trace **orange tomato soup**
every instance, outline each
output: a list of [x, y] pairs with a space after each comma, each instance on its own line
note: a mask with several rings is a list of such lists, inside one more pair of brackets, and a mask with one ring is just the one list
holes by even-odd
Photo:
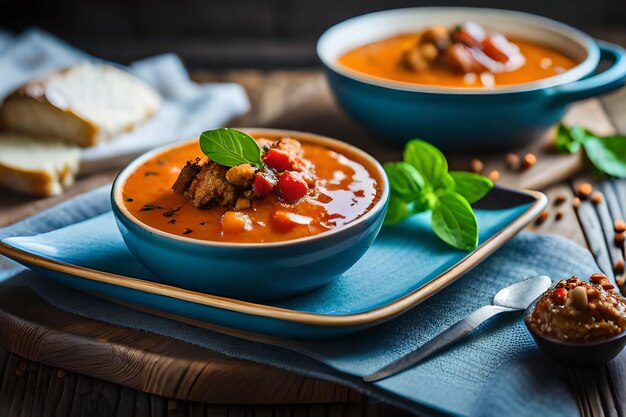
[[[480, 73], [473, 76], [452, 72], [445, 68], [433, 67], [426, 70], [417, 72], [409, 70], [399, 64], [403, 52], [419, 41], [422, 32], [417, 33], [404, 34], [385, 39], [362, 46], [348, 52], [338, 59], [340, 64], [353, 70], [369, 75], [389, 80], [424, 85], [455, 87], [485, 88], [480, 79]], [[535, 81], [556, 75], [575, 66], [577, 62], [562, 54], [549, 48], [525, 41], [516, 39], [509, 39], [519, 47], [526, 60], [525, 64], [517, 70], [493, 74], [495, 86], [503, 86], [512, 85]]]
[[[358, 162], [351, 156], [341, 154], [323, 147], [302, 142], [304, 157], [314, 163], [317, 179], [316, 190], [313, 194], [294, 204], [287, 204], [278, 200], [274, 192], [252, 202], [252, 208], [240, 211], [249, 216], [252, 222], [251, 229], [233, 233], [223, 232], [222, 217], [229, 209], [222, 207], [213, 207], [209, 209], [199, 209], [192, 205], [187, 198], [172, 191], [172, 186], [186, 161], [194, 159], [202, 154], [197, 141], [167, 151], [154, 157], [143, 164], [127, 179], [123, 189], [124, 204], [131, 214], [141, 222], [162, 231], [185, 237], [211, 241], [249, 243], [275, 242], [296, 239], [314, 235], [348, 224], [366, 213], [380, 198], [380, 178], [373, 177], [372, 170], [365, 167], [366, 162]], [[279, 210], [311, 218], [310, 224], [301, 224], [291, 228], [286, 228], [274, 220], [274, 213]]]

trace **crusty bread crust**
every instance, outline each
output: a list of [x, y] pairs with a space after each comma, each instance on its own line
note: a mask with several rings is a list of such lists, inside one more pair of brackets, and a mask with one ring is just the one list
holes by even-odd
[[59, 194], [73, 183], [80, 164], [80, 152], [78, 147], [65, 145], [57, 141], [36, 139], [31, 137], [9, 133], [1, 133], [0, 138], [0, 187], [7, 188], [25, 194], [45, 197]]
[[74, 173], [72, 168], [66, 165], [62, 171], [58, 173], [54, 173], [47, 171], [30, 171], [14, 167], [10, 167], [0, 163], [0, 186], [25, 194], [41, 197], [47, 197], [61, 194], [63, 190], [72, 185], [74, 181]]
[[98, 142], [98, 136], [99, 130], [97, 126], [79, 116], [70, 109], [61, 109], [51, 104], [44, 95], [31, 96], [16, 92], [6, 98], [0, 110], [0, 124], [5, 130], [37, 136], [58, 139], [84, 147], [95, 146]]
[[39, 79], [28, 82], [9, 95], [0, 108], [0, 125], [6, 130], [36, 136], [59, 140], [85, 147], [90, 147], [109, 140], [118, 135], [132, 130], [153, 116], [160, 108], [160, 97], [150, 86], [129, 74], [109, 65], [84, 63], [72, 67], [57, 71]]

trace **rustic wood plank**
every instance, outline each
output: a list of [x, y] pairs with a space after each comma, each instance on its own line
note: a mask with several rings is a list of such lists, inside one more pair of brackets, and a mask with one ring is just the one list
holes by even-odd
[[625, 134], [626, 132], [626, 88], [622, 88], [616, 92], [603, 96], [601, 100], [607, 115], [610, 119], [618, 132]]
[[[350, 390], [332, 383], [301, 376], [282, 370], [250, 362], [235, 360], [177, 340], [136, 330], [126, 329], [87, 319], [52, 307], [28, 288], [0, 289], [0, 346], [36, 361], [105, 380], [153, 394], [179, 399], [215, 403], [260, 404], [269, 403], [326, 402], [345, 401]], [[354, 391], [354, 401], [360, 401], [362, 396]]]
[[[29, 417], [41, 416], [44, 415], [45, 400], [51, 376], [51, 372], [49, 367], [44, 366], [37, 366], [37, 374], [36, 385], [35, 389], [31, 391], [33, 404], [31, 413]], [[5, 349], [0, 349], [2, 352]]]
[[25, 374], [23, 378], [27, 379], [26, 380], [24, 391], [23, 403], [21, 412], [19, 417], [27, 417], [33, 415], [34, 405], [32, 395], [32, 393], [36, 392], [36, 386], [38, 377], [37, 370], [39, 367], [35, 364], [29, 362], [26, 366]]
[[[547, 210], [549, 214], [547, 220], [540, 224], [532, 223], [528, 226], [526, 230], [544, 234], [552, 234], [564, 237], [578, 244], [583, 247], [587, 247], [585, 237], [580, 227], [578, 226], [576, 213], [572, 205], [574, 194], [570, 186], [567, 184], [562, 183], [544, 190], [549, 200]], [[556, 206], [555, 201], [562, 198], [566, 200], [562, 203]], [[560, 221], [557, 217], [558, 212], [560, 212]]]
[[11, 408], [14, 407], [13, 403], [13, 399], [15, 396], [15, 392], [18, 378], [15, 372], [18, 365], [22, 360], [15, 356], [9, 356], [2, 382], [2, 390], [0, 393], [0, 409], [3, 415], [11, 415]]

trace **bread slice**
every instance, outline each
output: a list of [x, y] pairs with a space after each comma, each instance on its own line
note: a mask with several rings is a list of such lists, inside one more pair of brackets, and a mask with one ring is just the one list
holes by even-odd
[[23, 133], [27, 135], [56, 139], [84, 147], [93, 146], [106, 141], [126, 131], [131, 130], [151, 117], [159, 109], [161, 100], [157, 92], [137, 78], [110, 65], [87, 63], [83, 63], [72, 67], [54, 72], [43, 78], [26, 83], [8, 96], [0, 109], [0, 124], [5, 130]]
[[58, 141], [37, 139], [30, 137], [9, 133], [2, 133], [0, 137], [0, 186], [14, 190], [22, 193], [39, 196], [49, 196], [61, 194], [63, 190], [72, 184], [79, 167], [80, 157], [80, 151], [78, 147], [65, 144]]

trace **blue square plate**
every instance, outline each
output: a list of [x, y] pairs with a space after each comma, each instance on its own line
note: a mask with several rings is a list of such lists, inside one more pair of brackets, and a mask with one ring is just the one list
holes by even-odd
[[125, 245], [110, 212], [41, 235], [12, 237], [0, 241], [0, 253], [64, 285], [124, 304], [187, 321], [191, 320], [212, 326], [284, 337], [309, 338], [331, 337], [371, 327], [396, 317], [444, 288], [482, 261], [534, 219], [546, 205], [547, 199], [542, 193], [531, 191], [518, 191], [497, 187], [475, 205], [480, 231], [479, 247], [470, 253], [453, 249], [440, 241], [430, 229], [430, 213], [423, 213], [393, 227], [385, 227], [364, 257], [337, 280], [326, 287], [298, 297], [261, 304], [204, 294], [162, 284], [134, 258]]

